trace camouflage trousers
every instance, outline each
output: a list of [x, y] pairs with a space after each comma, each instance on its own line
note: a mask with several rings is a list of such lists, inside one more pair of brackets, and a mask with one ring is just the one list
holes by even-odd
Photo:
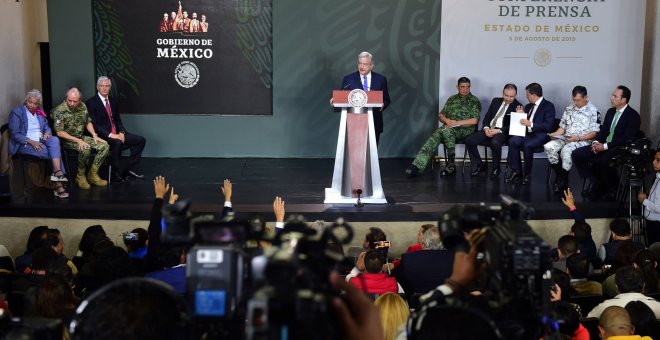
[[418, 153], [412, 164], [422, 171], [426, 168], [428, 164], [437, 151], [439, 144], [443, 143], [446, 150], [448, 158], [454, 159], [455, 151], [455, 143], [456, 139], [464, 138], [474, 133], [474, 126], [449, 128], [444, 126], [437, 129], [427, 140]]
[[571, 170], [572, 164], [572, 152], [576, 149], [585, 146], [590, 145], [590, 141], [567, 142], [563, 140], [556, 139], [544, 144], [544, 149], [547, 156], [548, 161], [552, 164], [558, 164], [561, 157], [561, 164], [563, 169], [567, 171]]
[[78, 152], [78, 167], [82, 168], [86, 167], [92, 154], [92, 150], [96, 151], [92, 164], [96, 166], [101, 166], [109, 153], [109, 145], [106, 143], [94, 142], [93, 138], [87, 136], [83, 136], [82, 139], [91, 146], [89, 149], [79, 150], [77, 143], [68, 140], [62, 139], [61, 140], [65, 148], [69, 150], [73, 150]]

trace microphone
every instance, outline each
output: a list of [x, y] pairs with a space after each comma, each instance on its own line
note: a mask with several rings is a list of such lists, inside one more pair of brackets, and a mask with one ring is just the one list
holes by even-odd
[[341, 89], [344, 90], [348, 87], [352, 85], [352, 82], [348, 84]]
[[364, 206], [364, 205], [361, 201], [361, 194], [363, 193], [362, 189], [357, 189], [356, 191], [357, 197], [358, 195], [357, 202], [354, 206], [360, 208]]

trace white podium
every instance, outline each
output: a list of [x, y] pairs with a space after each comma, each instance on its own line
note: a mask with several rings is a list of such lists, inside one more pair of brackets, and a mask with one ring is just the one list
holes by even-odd
[[333, 91], [333, 106], [341, 109], [341, 115], [332, 183], [332, 187], [325, 189], [325, 204], [353, 204], [357, 202], [359, 191], [362, 203], [375, 204], [387, 204], [382, 186], [373, 118], [373, 107], [383, 107], [383, 96], [382, 91], [373, 91], [354, 90], [350, 91]]

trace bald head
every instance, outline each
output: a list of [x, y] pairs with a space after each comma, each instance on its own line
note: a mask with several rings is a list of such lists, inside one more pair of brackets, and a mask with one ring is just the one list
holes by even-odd
[[598, 326], [601, 338], [605, 339], [612, 336], [625, 335], [632, 335], [634, 332], [634, 326], [633, 326], [629, 315], [625, 308], [617, 306], [610, 306], [603, 311], [600, 317]]
[[76, 87], [72, 87], [74, 88], [69, 89], [66, 94], [66, 101], [67, 105], [70, 110], [76, 109], [80, 104], [81, 93]]

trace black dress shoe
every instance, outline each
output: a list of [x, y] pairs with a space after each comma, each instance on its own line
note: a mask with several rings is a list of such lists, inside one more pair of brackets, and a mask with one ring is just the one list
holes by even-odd
[[505, 179], [505, 182], [514, 182], [520, 180], [522, 177], [520, 173], [513, 171], [510, 175], [510, 176]]
[[139, 179], [143, 179], [144, 177], [144, 175], [138, 173], [133, 170], [129, 170], [126, 176], [127, 177], [133, 177]]
[[522, 185], [527, 185], [529, 184], [531, 180], [531, 176], [527, 175], [525, 176], [524, 176], [522, 181]]
[[412, 178], [416, 177], [419, 171], [419, 170], [413, 163], [406, 168], [405, 173], [408, 178]]
[[499, 176], [501, 172], [501, 170], [498, 166], [497, 168], [493, 169], [490, 175], [490, 178], [493, 179], [497, 179]]
[[484, 163], [480, 164], [471, 172], [471, 176], [478, 176], [486, 170], [486, 167]]
[[447, 176], [454, 175], [456, 171], [456, 170], [455, 166], [451, 166], [449, 167], [445, 167], [445, 169], [440, 172], [440, 176], [446, 177]]

